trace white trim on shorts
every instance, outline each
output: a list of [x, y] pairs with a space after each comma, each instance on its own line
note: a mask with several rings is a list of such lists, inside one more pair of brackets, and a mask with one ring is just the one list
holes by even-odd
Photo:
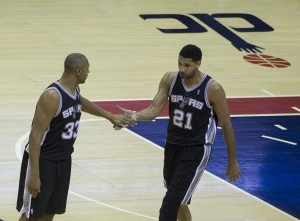
[[23, 204], [21, 209], [19, 213], [22, 215], [24, 213], [26, 213], [26, 216], [29, 220], [30, 209], [31, 205], [31, 201], [32, 197], [28, 190], [27, 185], [28, 185], [28, 181], [30, 173], [30, 161], [28, 158], [27, 166], [25, 182], [23, 196]]
[[211, 150], [211, 146], [210, 144], [206, 144], [205, 146], [204, 144], [204, 152], [203, 157], [196, 171], [193, 179], [181, 203], [181, 204], [186, 205], [188, 204], [188, 202], [192, 196], [192, 195], [196, 188], [200, 180], [208, 162], [210, 156]]

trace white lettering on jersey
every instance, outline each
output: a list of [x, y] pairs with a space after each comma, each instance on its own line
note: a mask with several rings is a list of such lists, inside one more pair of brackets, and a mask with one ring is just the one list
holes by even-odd
[[81, 105], [75, 105], [77, 106], [72, 107], [74, 106], [70, 107], [62, 112], [63, 118], [67, 118], [71, 116], [73, 116], [74, 110], [76, 113], [80, 113], [81, 111]]
[[198, 100], [186, 97], [184, 97], [181, 95], [171, 95], [171, 102], [174, 103], [179, 103], [184, 100], [188, 100], [187, 105], [195, 108], [199, 110], [201, 110], [203, 107], [204, 103], [199, 101]]

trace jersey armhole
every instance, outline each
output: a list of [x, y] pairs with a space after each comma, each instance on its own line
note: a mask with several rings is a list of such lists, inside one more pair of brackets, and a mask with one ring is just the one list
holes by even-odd
[[54, 90], [59, 94], [60, 100], [59, 106], [57, 111], [55, 115], [53, 116], [56, 117], [60, 114], [62, 106], [62, 96], [59, 90], [55, 87], [50, 87], [46, 89], [45, 89], [43, 93], [44, 93], [49, 90], [53, 90], [52, 89]]
[[178, 72], [177, 72], [173, 79], [172, 83], [169, 90], [169, 94], [167, 95], [171, 96], [172, 91], [178, 76]]
[[208, 97], [208, 89], [210, 85], [210, 84], [215, 80], [211, 79], [207, 82], [205, 89], [205, 93], [204, 94], [205, 98], [205, 102], [208, 108], [212, 109], [213, 107], [210, 105]]

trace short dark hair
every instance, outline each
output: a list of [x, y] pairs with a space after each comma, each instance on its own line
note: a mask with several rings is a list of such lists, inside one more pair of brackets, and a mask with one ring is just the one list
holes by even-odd
[[69, 54], [66, 58], [64, 63], [64, 67], [66, 71], [74, 71], [76, 68], [81, 67], [83, 62], [87, 60], [87, 59], [84, 54], [78, 53], [71, 53], [73, 54]]
[[181, 49], [181, 50], [179, 54], [179, 56], [181, 56], [185, 58], [191, 58], [193, 62], [199, 61], [200, 60], [201, 62], [202, 56], [202, 52], [200, 48], [194, 45], [190, 44], [189, 44], [185, 46]]

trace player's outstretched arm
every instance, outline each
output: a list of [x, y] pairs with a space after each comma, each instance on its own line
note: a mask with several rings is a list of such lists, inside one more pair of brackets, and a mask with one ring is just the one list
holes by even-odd
[[105, 110], [94, 103], [85, 98], [81, 96], [81, 101], [82, 111], [86, 112], [93, 115], [105, 118], [111, 122], [112, 124], [117, 125], [121, 127], [128, 125], [134, 126], [135, 124], [135, 120], [130, 117], [131, 116], [120, 114], [112, 114], [112, 113]]
[[160, 82], [159, 86], [158, 91], [154, 98], [148, 107], [144, 109], [138, 111], [134, 111], [123, 108], [124, 107], [117, 106], [123, 113], [124, 115], [131, 116], [135, 121], [142, 120], [146, 121], [148, 120], [152, 120], [157, 117], [167, 103], [168, 99], [169, 90], [175, 74], [174, 72], [167, 72], [163, 77]]

